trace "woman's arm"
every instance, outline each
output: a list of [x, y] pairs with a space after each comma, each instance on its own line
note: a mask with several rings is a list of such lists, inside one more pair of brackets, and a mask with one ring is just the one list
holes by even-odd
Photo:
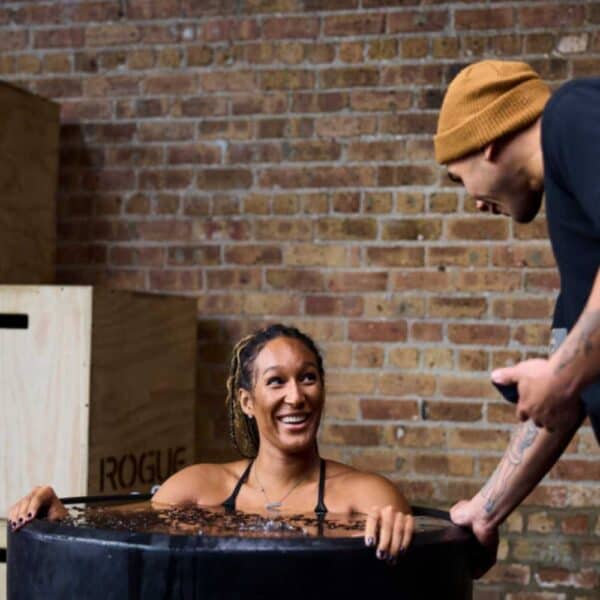
[[376, 555], [380, 560], [386, 560], [391, 564], [395, 563], [399, 554], [407, 549], [411, 542], [414, 530], [414, 522], [408, 502], [395, 485], [386, 479], [376, 474], [362, 473], [357, 472], [353, 477], [354, 481], [352, 485], [354, 510], [367, 515], [364, 536], [366, 546], [377, 546]]

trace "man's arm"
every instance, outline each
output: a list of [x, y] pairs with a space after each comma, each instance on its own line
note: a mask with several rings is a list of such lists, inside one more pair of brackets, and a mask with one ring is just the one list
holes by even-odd
[[476, 576], [483, 574], [495, 561], [495, 555], [498, 536], [498, 528], [510, 513], [518, 506], [556, 462], [581, 424], [584, 414], [580, 403], [576, 403], [575, 409], [564, 415], [559, 426], [551, 434], [547, 429], [538, 428], [531, 420], [518, 426], [505, 453], [491, 477], [480, 491], [471, 500], [458, 502], [451, 510], [451, 518], [456, 524], [470, 527], [482, 545], [488, 550], [489, 554]]
[[517, 411], [518, 417], [523, 421], [531, 418], [536, 425], [552, 430], [558, 427], [565, 413], [574, 409], [574, 405], [580, 403], [579, 392], [588, 384], [600, 376], [600, 270], [599, 270], [585, 308], [567, 338], [550, 359], [533, 359], [522, 362], [514, 366], [495, 370], [491, 374], [493, 381], [504, 384], [517, 383], [519, 396]]

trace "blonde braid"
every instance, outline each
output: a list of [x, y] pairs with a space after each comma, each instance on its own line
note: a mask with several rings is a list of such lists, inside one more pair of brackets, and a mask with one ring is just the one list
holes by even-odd
[[227, 380], [227, 394], [226, 403], [228, 411], [229, 421], [229, 429], [230, 437], [235, 447], [243, 456], [252, 457], [256, 455], [258, 448], [258, 436], [255, 430], [256, 426], [242, 410], [239, 402], [237, 398], [237, 392], [241, 386], [242, 364], [241, 355], [251, 341], [254, 339], [255, 335], [247, 335], [238, 342], [233, 349], [232, 358], [230, 366], [230, 374]]

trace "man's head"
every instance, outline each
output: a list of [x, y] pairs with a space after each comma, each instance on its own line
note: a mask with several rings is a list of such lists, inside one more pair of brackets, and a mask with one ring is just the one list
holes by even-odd
[[524, 63], [488, 60], [472, 64], [462, 70], [451, 83], [446, 93], [439, 116], [437, 133], [434, 140], [436, 158], [439, 163], [447, 165], [450, 178], [464, 184], [468, 192], [475, 198], [480, 209], [508, 214], [520, 222], [531, 221], [539, 209], [543, 192], [543, 170], [539, 129], [539, 119], [551, 92], [536, 72]]

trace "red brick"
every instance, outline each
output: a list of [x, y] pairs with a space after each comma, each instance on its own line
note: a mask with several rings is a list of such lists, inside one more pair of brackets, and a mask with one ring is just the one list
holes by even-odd
[[412, 272], [404, 271], [396, 274], [393, 279], [393, 289], [400, 290], [414, 289], [432, 291], [442, 291], [446, 292], [452, 288], [450, 274], [436, 271], [416, 271]]
[[440, 390], [443, 395], [450, 398], [495, 398], [497, 393], [495, 389], [488, 378], [458, 377], [445, 376], [440, 378]]
[[207, 190], [238, 189], [250, 188], [252, 181], [252, 175], [251, 171], [244, 169], [211, 169], [205, 170], [197, 171], [197, 184], [200, 189]]
[[406, 147], [403, 140], [395, 140], [391, 141], [375, 141], [371, 142], [361, 141], [351, 141], [348, 148], [348, 157], [350, 160], [363, 161], [391, 161], [400, 160], [405, 157]]
[[[264, 90], [289, 90], [310, 89], [315, 87], [315, 73], [307, 70], [274, 70], [270, 71], [260, 71], [260, 88]], [[240, 85], [235, 87], [236, 90], [247, 90], [250, 82], [240, 82]], [[251, 86], [254, 87], [254, 80], [252, 80]], [[217, 88], [215, 89], [230, 89], [228, 88]], [[218, 80], [219, 79], [215, 79], [215, 84]]]
[[401, 135], [416, 134], [434, 134], [437, 124], [437, 115], [424, 113], [401, 113], [403, 114], [385, 115], [380, 118], [378, 131], [382, 134], [397, 134]]
[[255, 114], [259, 113], [264, 114], [282, 113], [286, 111], [287, 100], [284, 94], [278, 92], [260, 97], [256, 97], [252, 95], [247, 95], [243, 94], [234, 96], [232, 103], [231, 110], [233, 115]]
[[362, 425], [358, 426], [329, 424], [324, 426], [324, 430], [321, 437], [324, 443], [333, 444], [340, 444], [346, 446], [377, 446], [381, 443], [382, 429], [380, 426], [372, 425]]
[[377, 122], [376, 117], [369, 117], [339, 116], [325, 116], [316, 120], [315, 127], [316, 134], [320, 137], [329, 137], [333, 136], [342, 137], [354, 137], [371, 134], [375, 133]]
[[377, 179], [380, 186], [390, 187], [420, 185], [430, 185], [436, 182], [436, 171], [433, 167], [418, 165], [391, 166], [379, 167], [377, 171]]
[[227, 104], [223, 98], [219, 97], [192, 97], [181, 100], [181, 112], [183, 116], [189, 116], [193, 117], [202, 116], [221, 116], [226, 114], [227, 110]]
[[358, 187], [373, 185], [375, 179], [373, 169], [369, 167], [350, 168], [344, 167], [317, 167], [309, 170], [305, 168], [297, 169], [293, 168], [267, 169], [263, 170], [259, 177], [259, 183], [261, 187], [268, 187], [279, 186], [287, 189], [291, 188]]
[[490, 30], [506, 29], [514, 26], [514, 19], [513, 8], [509, 6], [504, 8], [491, 8], [479, 9], [457, 10], [455, 14], [455, 25], [457, 30]]
[[373, 321], [362, 321], [354, 320], [349, 323], [348, 338], [352, 341], [378, 341], [399, 342], [406, 341], [407, 337], [407, 326], [406, 321], [402, 320], [398, 321], [385, 321], [381, 322]]
[[326, 315], [356, 317], [361, 315], [363, 311], [363, 301], [361, 297], [357, 296], [321, 296], [307, 296], [305, 302], [305, 307], [307, 315]]
[[449, 21], [449, 14], [447, 10], [432, 10], [426, 11], [421, 10], [417, 11], [412, 11], [394, 12], [389, 15], [388, 20], [388, 33], [402, 33], [426, 31], [441, 31], [446, 27]]
[[413, 400], [370, 399], [360, 399], [360, 408], [363, 419], [386, 420], [411, 420], [418, 419], [420, 414], [417, 401]]
[[79, 79], [61, 78], [52, 78], [54, 79], [37, 80], [35, 86], [36, 92], [42, 96], [51, 98], [74, 97], [82, 96], [82, 83]]
[[480, 350], [460, 350], [458, 354], [458, 366], [460, 370], [469, 371], [489, 371], [489, 357], [488, 353]]
[[[243, 40], [252, 40], [260, 38], [260, 29], [257, 21], [251, 18], [241, 19], [219, 19], [211, 20], [205, 23], [202, 28], [202, 38], [209, 42]], [[198, 5], [198, 9], [202, 10], [204, 6]], [[204, 17], [206, 15], [200, 14]]]
[[[56, 29], [48, 29], [38, 30], [33, 33], [33, 48], [77, 48], [83, 46], [84, 40], [84, 30], [81, 28], [58, 28]], [[12, 45], [11, 49], [18, 49], [25, 46], [21, 46], [22, 41], [26, 40], [26, 32], [22, 31], [19, 35], [15, 35], [14, 39], [11, 39]], [[0, 45], [0, 49], [9, 49], [4, 48]]]
[[454, 324], [450, 323], [448, 326], [448, 338], [451, 342], [459, 344], [501, 345], [506, 345], [509, 339], [510, 329], [508, 326], [485, 324]]
[[560, 6], [547, 4], [543, 5], [537, 4], [535, 6], [520, 7], [517, 9], [519, 21], [522, 27], [531, 28], [545, 28], [549, 29], [565, 27], [575, 27], [583, 24], [585, 17], [585, 7], [580, 4], [570, 4], [562, 2]]
[[267, 18], [262, 22], [262, 36], [266, 39], [312, 38], [316, 38], [319, 31], [319, 19], [314, 17], [287, 17]]
[[383, 34], [385, 29], [385, 15], [377, 12], [373, 13], [368, 13], [363, 12], [355, 14], [324, 17], [323, 31], [326, 36], [351, 36]]
[[[208, 93], [213, 92], [226, 91], [233, 92], [240, 91], [245, 92], [256, 89], [258, 85], [258, 74], [251, 71], [235, 71], [229, 72], [211, 71], [199, 74], [198, 79], [203, 90]], [[191, 74], [183, 76], [179, 75], [178, 77], [187, 78], [191, 79], [189, 93], [196, 91], [195, 76]], [[181, 84], [184, 85], [184, 78]]]
[[269, 245], [233, 245], [225, 248], [225, 261], [229, 263], [250, 265], [257, 264], [280, 264], [282, 260], [282, 252], [280, 247]]
[[332, 68], [319, 72], [319, 83], [321, 88], [346, 88], [370, 86], [374, 86], [378, 84], [379, 80], [379, 73], [378, 69], [371, 67], [350, 67], [346, 68]]
[[83, 83], [84, 94], [87, 96], [98, 97], [133, 96], [139, 94], [140, 78], [127, 75], [120, 75], [118, 76], [96, 76], [85, 79]]
[[108, 47], [116, 45], [130, 45], [140, 41], [141, 35], [140, 30], [134, 25], [123, 23], [112, 23], [108, 25], [98, 25], [88, 26], [85, 31], [85, 44], [92, 47], [97, 46], [104, 47]]
[[307, 113], [335, 112], [347, 107], [349, 101], [347, 92], [334, 92], [317, 93], [309, 92], [300, 92], [292, 95], [292, 110], [296, 112]]
[[169, 169], [165, 170], [144, 170], [140, 171], [138, 178], [139, 189], [146, 190], [157, 190], [170, 189], [175, 190], [188, 188], [191, 184], [193, 179], [193, 171], [186, 169]]
[[167, 264], [175, 266], [215, 265], [220, 264], [220, 254], [218, 246], [202, 245], [204, 246], [172, 246], [168, 248], [168, 253]]
[[517, 290], [521, 287], [521, 278], [520, 273], [506, 270], [498, 271], [494, 271], [473, 270], [471, 271], [464, 271], [457, 273], [456, 284], [457, 289], [464, 293], [470, 292], [497, 291], [504, 293]]
[[563, 479], [577, 481], [600, 481], [600, 465], [597, 461], [591, 460], [575, 460], [563, 458], [555, 465], [551, 471], [551, 477], [555, 479]]
[[499, 218], [487, 219], [465, 218], [467, 219], [453, 219], [446, 222], [446, 234], [448, 240], [505, 240], [508, 236], [508, 220]]
[[431, 85], [432, 82], [441, 81], [443, 74], [442, 66], [435, 64], [416, 65], [406, 65], [383, 67], [381, 75], [381, 83], [386, 86], [393, 86], [400, 85], [404, 86], [415, 85]]
[[366, 246], [366, 264], [381, 267], [419, 267], [424, 265], [424, 249], [412, 246]]
[[428, 218], [420, 219], [412, 219], [405, 218], [396, 220], [387, 220], [383, 221], [382, 236], [382, 240], [394, 240], [398, 239], [403, 240], [436, 240], [440, 238], [442, 227], [442, 222], [437, 219]]
[[468, 318], [473, 318], [483, 316], [487, 310], [487, 302], [485, 298], [477, 297], [443, 297], [437, 296], [429, 299], [428, 308], [428, 314], [433, 317]]
[[[178, 17], [180, 10], [180, 4], [179, 0], [129, 0], [128, 4], [127, 13], [128, 18], [137, 20], [164, 19]], [[98, 18], [96, 13], [88, 20], [104, 20]]]
[[430, 420], [449, 421], [456, 421], [471, 422], [481, 420], [482, 416], [482, 405], [474, 402], [470, 403], [459, 402], [427, 401], [425, 408], [426, 418]]
[[238, 219], [226, 218], [219, 219], [210, 217], [208, 218], [198, 218], [192, 221], [192, 237], [196, 240], [245, 240], [249, 238], [250, 234], [250, 225], [248, 221]]
[[535, 297], [519, 298], [506, 297], [495, 299], [492, 306], [492, 310], [494, 315], [504, 319], [533, 319], [537, 318], [546, 319], [552, 315], [553, 309], [553, 303], [551, 299]]
[[284, 289], [306, 291], [320, 291], [324, 288], [323, 275], [320, 271], [312, 270], [288, 269], [268, 269], [266, 272], [266, 280], [267, 284], [276, 289]]
[[379, 377], [378, 390], [383, 395], [400, 397], [407, 396], [430, 396], [434, 394], [436, 387], [436, 378], [430, 375], [413, 374], [381, 373]]
[[210, 164], [219, 163], [221, 159], [221, 151], [219, 147], [206, 144], [194, 144], [196, 145], [176, 146], [171, 146], [168, 151], [168, 155], [167, 162], [171, 164]]
[[557, 271], [533, 271], [525, 273], [524, 289], [528, 292], [540, 292], [538, 291], [547, 292], [558, 291], [560, 288], [560, 278]]
[[236, 268], [230, 269], [211, 269], [206, 272], [207, 285], [208, 289], [223, 289], [228, 290], [232, 289], [259, 290], [261, 287], [262, 279], [260, 270], [247, 268], [242, 269]]
[[203, 279], [201, 271], [193, 270], [167, 270], [163, 269], [161, 270], [151, 271], [149, 275], [150, 279], [150, 284], [153, 289], [168, 291], [199, 290], [203, 288]]
[[556, 264], [551, 248], [548, 244], [540, 245], [529, 245], [523, 246], [514, 244], [508, 247], [494, 248], [492, 256], [492, 261], [495, 266], [510, 267], [555, 268]]
[[339, 271], [326, 276], [326, 286], [329, 291], [334, 292], [358, 292], [360, 291], [367, 292], [387, 290], [388, 272], [383, 272]]
[[432, 246], [427, 249], [427, 264], [430, 266], [460, 266], [465, 267], [480, 266], [486, 266], [488, 262], [488, 249], [483, 246], [457, 246], [445, 245], [440, 247]]
[[410, 325], [410, 339], [423, 342], [432, 342], [441, 341], [443, 338], [443, 330], [442, 325], [438, 323], [422, 322], [417, 322]]

